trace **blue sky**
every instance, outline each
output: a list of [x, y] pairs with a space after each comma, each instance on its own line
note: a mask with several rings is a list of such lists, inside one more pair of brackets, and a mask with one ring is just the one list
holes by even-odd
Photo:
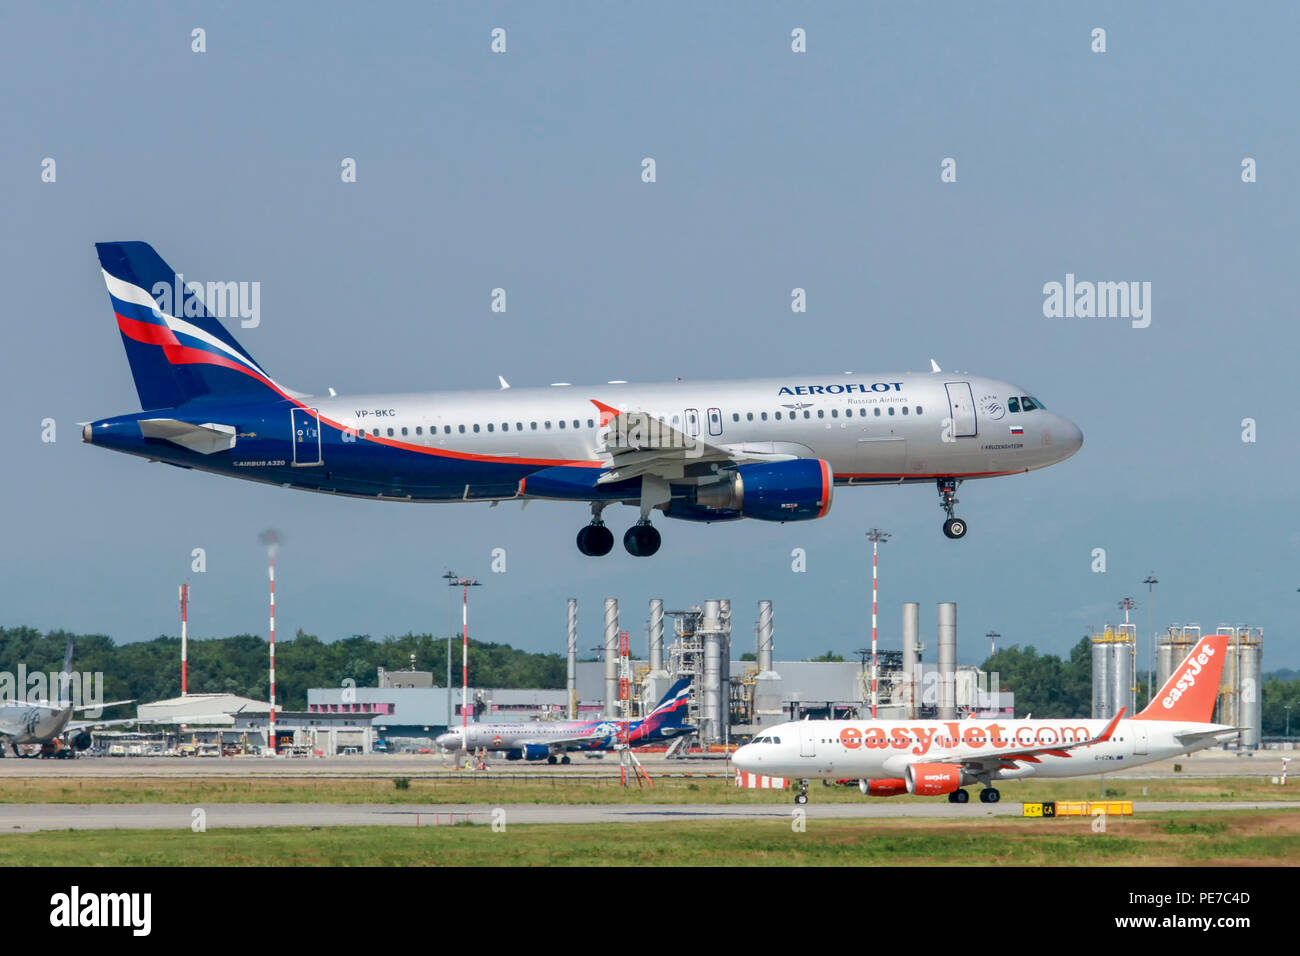
[[[284, 533], [277, 585], [282, 632], [303, 628], [327, 639], [445, 629], [453, 614], [443, 571], [478, 576], [473, 634], [535, 650], [563, 650], [566, 597], [579, 597], [582, 647], [598, 644], [603, 597], [622, 599], [625, 626], [639, 636], [651, 596], [675, 606], [731, 597], [738, 650], [746, 649], [758, 599], [775, 601], [778, 658], [851, 651], [870, 637], [870, 526], [894, 533], [882, 553], [882, 637], [896, 647], [900, 602], [921, 601], [923, 634], [933, 633], [936, 601], [958, 601], [960, 659], [981, 660], [987, 631], [1058, 654], [1118, 615], [1114, 604], [1131, 594], [1146, 632], [1146, 574], [1156, 572], [1154, 620], [1264, 626], [1266, 669], [1300, 666], [1287, 626], [1298, 611], [1295, 399], [1297, 202], [1294, 39], [1300, 16], [1291, 5], [971, 5], [756, 4], [314, 4], [307, 8], [132, 2], [9, 7], [0, 15], [0, 78], [6, 91], [6, 141], [0, 155], [1, 248], [13, 314], [0, 364], [10, 426], [0, 490], [7, 505], [0, 568], [0, 623], [107, 633], [122, 642], [176, 632], [176, 585], [193, 584], [192, 633], [205, 637], [266, 629], [262, 529]], [[333, 499], [179, 471], [80, 445], [76, 423], [138, 407], [95, 258], [94, 241], [146, 239], [189, 278], [260, 281], [262, 325], [235, 334], [276, 379], [302, 391], [343, 393], [544, 384], [926, 369], [928, 361], [1021, 383], [1082, 427], [1087, 441], [1075, 459], [1041, 473], [964, 485], [960, 495], [970, 535], [950, 543], [932, 487], [840, 490], [829, 518], [800, 525], [659, 523], [666, 542], [656, 559], [583, 559], [572, 542], [587, 513], [581, 504], [414, 506]], [[1066, 277], [1152, 282], [1152, 323], [1043, 317], [1043, 286]], [[791, 288], [807, 289], [808, 314], [791, 315]], [[342, 158], [357, 159], [358, 182], [340, 183]], [[492, 28], [506, 29], [507, 54], [489, 52]], [[507, 289], [507, 313], [489, 311], [492, 288]], [[793, 28], [807, 30], [807, 54], [790, 52]], [[608, 514], [617, 533], [636, 516], [622, 507]], [[192, 28], [206, 30], [207, 53], [190, 52]], [[956, 159], [957, 182], [939, 182], [943, 158]], [[206, 549], [207, 572], [189, 572], [194, 547]], [[640, 182], [645, 156], [657, 160], [657, 183]], [[1106, 29], [1107, 53], [1090, 52], [1093, 28]], [[1241, 182], [1242, 158], [1257, 161], [1258, 182]], [[806, 549], [807, 572], [791, 572], [791, 549]], [[505, 548], [506, 573], [491, 573], [492, 549]], [[41, 182], [43, 158], [56, 160], [57, 182]], [[44, 418], [57, 421], [57, 441], [40, 441]], [[1092, 572], [1093, 548], [1106, 549], [1106, 573]], [[1256, 420], [1257, 441], [1242, 442], [1242, 419]]]

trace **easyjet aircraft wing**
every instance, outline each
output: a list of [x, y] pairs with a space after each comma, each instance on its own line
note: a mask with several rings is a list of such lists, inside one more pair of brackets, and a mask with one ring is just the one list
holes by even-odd
[[945, 758], [945, 763], [958, 764], [978, 773], [1001, 769], [1014, 769], [1014, 761], [1037, 763], [1039, 755], [1067, 757], [1070, 750], [1106, 742], [1112, 736], [1126, 709], [1122, 708], [1098, 736], [1066, 743], [1025, 747]]

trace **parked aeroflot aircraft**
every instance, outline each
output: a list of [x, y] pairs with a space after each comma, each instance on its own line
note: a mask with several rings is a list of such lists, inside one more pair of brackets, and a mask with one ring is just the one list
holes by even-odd
[[[546, 760], [550, 763], [570, 763], [567, 751], [587, 751], [610, 750], [618, 743], [623, 726], [621, 719], [588, 721], [549, 721], [479, 724], [469, 724], [467, 728], [455, 728], [439, 736], [436, 742], [442, 748], [452, 750], [485, 748], [494, 751], [505, 751], [508, 759]], [[665, 742], [695, 729], [684, 722], [691, 695], [689, 676], [674, 683], [652, 712], [642, 719], [627, 723], [627, 743], [633, 747]]]
[[861, 792], [874, 797], [904, 794], [947, 795], [951, 803], [966, 803], [969, 797], [963, 786], [982, 783], [981, 802], [1000, 800], [992, 781], [1028, 777], [1071, 777], [1109, 772], [1207, 748], [1239, 732], [1240, 728], [1211, 723], [1229, 636], [1214, 634], [1204, 636], [1143, 711], [1126, 721], [1122, 712], [1109, 721], [1082, 719], [1048, 720], [1013, 719], [944, 721], [856, 720], [788, 722], [765, 731], [734, 754], [733, 763], [744, 772], [802, 780], [796, 803], [806, 803], [808, 779], [858, 779]]
[[198, 283], [186, 283], [145, 242], [99, 243], [96, 248], [143, 410], [85, 424], [83, 441], [178, 466], [318, 492], [400, 501], [487, 501], [544, 499], [589, 502], [593, 519], [576, 537], [582, 554], [607, 555], [614, 537], [601, 518], [606, 505], [616, 501], [639, 507], [640, 519], [623, 537], [629, 554], [648, 557], [660, 548], [660, 532], [648, 522], [655, 509], [672, 518], [707, 522], [745, 518], [782, 522], [820, 518], [830, 510], [833, 485], [934, 482], [939, 490], [948, 538], [961, 538], [968, 527], [953, 511], [961, 481], [1035, 470], [1067, 459], [1083, 444], [1080, 429], [1019, 386], [979, 376], [941, 373], [869, 373], [638, 386], [615, 382], [593, 387], [555, 386], [493, 391], [310, 397], [276, 383], [205, 308]]

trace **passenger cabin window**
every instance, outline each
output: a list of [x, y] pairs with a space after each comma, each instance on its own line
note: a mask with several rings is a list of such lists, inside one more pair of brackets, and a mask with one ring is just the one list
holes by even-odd
[[386, 429], [386, 433], [388, 437], [394, 437], [394, 429], [390, 427]]
[[495, 428], [493, 423], [487, 423], [487, 432], [494, 432]]
[[765, 412], [761, 412], [760, 417], [762, 421], [766, 421], [768, 417], [767, 413]]
[[774, 413], [774, 418], [777, 420], [782, 420], [782, 413], [778, 411]]
[[747, 421], [753, 421], [754, 417], [752, 412], [748, 412], [747, 411], [746, 416]]
[[817, 414], [818, 418], [823, 418], [825, 417], [825, 413], [823, 409], [818, 409]]
[[480, 433], [480, 425], [476, 423], [472, 427], [473, 433]]
[[895, 413], [895, 409], [892, 405], [888, 409], [888, 415], [893, 416]]
[[558, 425], [560, 429], [566, 429], [566, 420], [559, 420]]
[[920, 406], [916, 406], [915, 411], [916, 414], [919, 415], [923, 414], [923, 408]]
[[738, 422], [740, 421], [740, 417], [739, 413], [733, 413], [733, 422]]
[[874, 413], [875, 418], [876, 417], [880, 417], [881, 413], [880, 409], [881, 408], [877, 407], [873, 409]]
[[[595, 420], [589, 418], [587, 421], [587, 428], [595, 428]], [[576, 421], [575, 424], [576, 426]]]
[[832, 409], [831, 412], [831, 417], [834, 418], [838, 418], [838, 409]]
[[465, 425], [462, 424], [458, 426], [459, 433], [464, 434], [466, 430]]
[[530, 422], [530, 429], [533, 430], [537, 430], [537, 422], [533, 421], [534, 422]]

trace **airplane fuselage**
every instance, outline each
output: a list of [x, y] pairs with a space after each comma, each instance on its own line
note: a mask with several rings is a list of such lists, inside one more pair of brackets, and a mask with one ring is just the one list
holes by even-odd
[[[951, 721], [911, 720], [792, 721], [764, 730], [755, 741], [740, 748], [732, 758], [737, 767], [748, 772], [797, 779], [863, 779], [902, 778], [908, 765], [962, 763], [990, 752], [1073, 744], [1099, 736], [1109, 721], [1088, 719], [1034, 720], [1007, 718]], [[1051, 754], [1038, 752], [1031, 760], [1012, 758], [990, 773], [991, 780], [1031, 777], [1061, 778], [1106, 773], [1173, 757], [1215, 745], [1234, 728], [1214, 724], [1159, 721], [1136, 719], [1121, 719], [1108, 740]]]
[[[907, 373], [795, 377], [727, 382], [515, 388], [493, 391], [412, 393], [238, 403], [197, 400], [175, 409], [134, 413], [93, 422], [82, 433], [87, 442], [190, 468], [313, 491], [390, 500], [451, 501], [538, 498], [582, 500], [640, 500], [641, 478], [596, 485], [595, 478], [610, 462], [605, 450], [609, 429], [595, 402], [624, 411], [643, 411], [691, 437], [744, 454], [820, 459], [829, 463], [835, 485], [895, 483], [988, 477], [1039, 469], [1073, 455], [1083, 441], [1074, 423], [1042, 408], [1012, 412], [1030, 393], [1007, 383], [969, 375]], [[228, 450], [195, 451], [164, 438], [144, 436], [140, 423], [162, 418], [195, 424], [222, 423], [235, 429]], [[668, 482], [686, 487], [715, 478], [716, 466], [691, 467], [689, 460]], [[529, 492], [527, 479], [546, 469], [548, 479], [542, 492]]]

